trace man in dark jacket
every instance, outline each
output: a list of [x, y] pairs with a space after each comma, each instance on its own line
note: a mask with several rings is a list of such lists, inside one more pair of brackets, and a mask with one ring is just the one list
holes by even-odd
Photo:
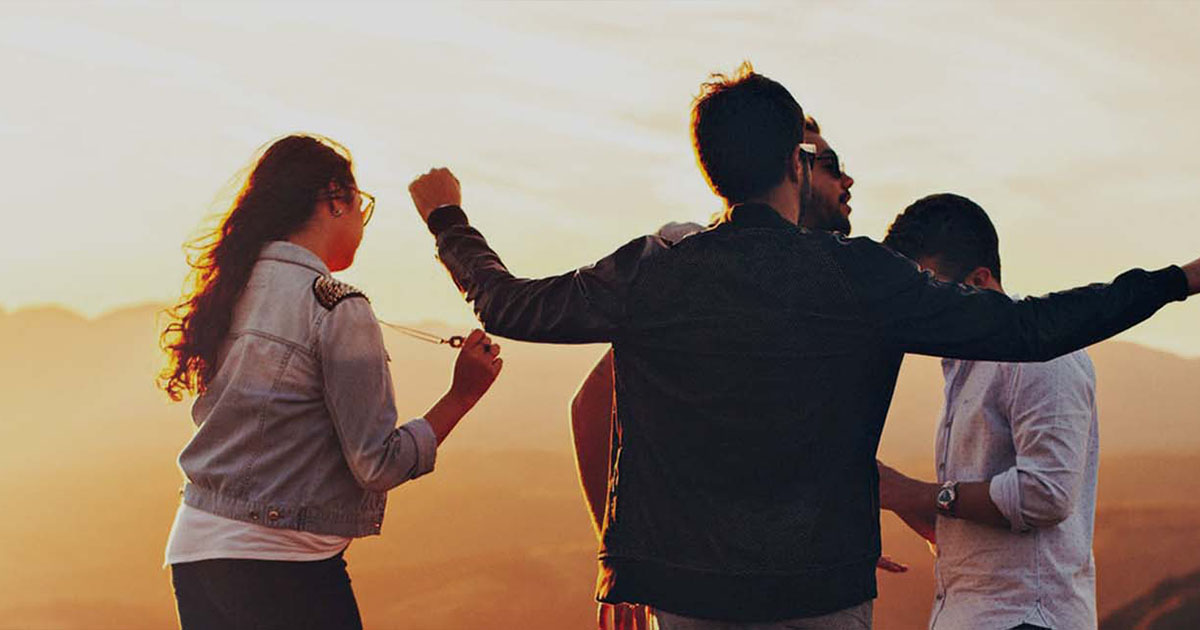
[[714, 627], [704, 621], [763, 622], [790, 620], [794, 627], [869, 628], [880, 540], [876, 449], [904, 352], [999, 361], [1043, 361], [1094, 343], [1139, 323], [1167, 303], [1200, 291], [1200, 261], [1152, 272], [1132, 269], [1110, 283], [1015, 302], [998, 293], [940, 282], [874, 241], [801, 228], [801, 212], [849, 214], [844, 186], [830, 170], [812, 168], [817, 149], [803, 140], [803, 111], [783, 86], [745, 67], [738, 75], [707, 83], [693, 110], [693, 142], [708, 182], [730, 207], [724, 222], [673, 244], [653, 235], [635, 239], [595, 264], [558, 276], [536, 280], [515, 278], [466, 219], [457, 180], [446, 169], [434, 169], [409, 185], [418, 210], [436, 236], [440, 258], [491, 334], [527, 341], [558, 343], [612, 342], [617, 405], [613, 474], [602, 539], [598, 599], [648, 604], [662, 629]]

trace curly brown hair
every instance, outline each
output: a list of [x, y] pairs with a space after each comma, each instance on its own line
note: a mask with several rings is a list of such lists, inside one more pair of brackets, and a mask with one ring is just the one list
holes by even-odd
[[355, 188], [351, 156], [345, 148], [330, 139], [310, 134], [293, 134], [270, 143], [257, 159], [231, 206], [217, 228], [188, 243], [190, 272], [181, 302], [166, 311], [171, 320], [161, 334], [159, 342], [170, 360], [158, 378], [158, 384], [172, 400], [180, 401], [185, 393], [201, 394], [214, 379], [218, 366], [218, 353], [229, 331], [234, 307], [248, 281], [262, 247], [270, 241], [284, 239], [301, 229], [312, 215], [321, 192], [331, 184], [348, 191]]

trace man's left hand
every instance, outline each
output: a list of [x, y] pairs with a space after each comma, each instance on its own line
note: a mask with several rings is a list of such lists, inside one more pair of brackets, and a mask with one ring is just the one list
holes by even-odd
[[415, 206], [423, 221], [428, 222], [429, 216], [436, 208], [447, 205], [461, 205], [461, 192], [460, 183], [450, 170], [445, 168], [435, 168], [413, 180], [408, 187]]
[[893, 560], [890, 556], [882, 555], [877, 562], [877, 569], [891, 573], [904, 573], [909, 570], [909, 566]]

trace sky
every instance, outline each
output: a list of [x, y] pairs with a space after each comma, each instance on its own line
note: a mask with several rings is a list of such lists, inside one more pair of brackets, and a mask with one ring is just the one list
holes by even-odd
[[[1029, 296], [1111, 278], [1125, 269], [1184, 263], [1200, 256], [1200, 151], [1200, 71], [1200, 3], [596, 3], [36, 3], [0, 2], [0, 175], [5, 193], [4, 228], [0, 233], [0, 310], [58, 305], [92, 317], [126, 305], [177, 300], [187, 271], [183, 246], [223, 213], [255, 153], [272, 139], [297, 130], [321, 133], [344, 143], [354, 154], [359, 185], [380, 200], [354, 266], [340, 276], [365, 290], [381, 318], [399, 321], [440, 320], [467, 327], [472, 315], [433, 256], [432, 240], [417, 218], [405, 189], [411, 178], [433, 166], [449, 166], [460, 177], [466, 210], [516, 274], [534, 276], [563, 272], [590, 263], [669, 220], [704, 220], [721, 206], [697, 170], [688, 135], [689, 106], [703, 79], [747, 60], [791, 90], [849, 166], [855, 234], [881, 238], [892, 218], [915, 198], [947, 190], [970, 196], [988, 210], [999, 231], [1006, 290]], [[1122, 338], [1190, 357], [1200, 356], [1200, 308], [1176, 304]]]

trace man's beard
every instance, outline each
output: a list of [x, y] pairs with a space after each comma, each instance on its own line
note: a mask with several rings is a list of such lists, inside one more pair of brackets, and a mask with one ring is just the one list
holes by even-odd
[[840, 210], [840, 199], [831, 204], [822, 201], [810, 194], [809, 199], [801, 198], [802, 215], [800, 219], [800, 224], [809, 229], [830, 232], [837, 232], [845, 236], [849, 236], [851, 232], [851, 225], [849, 219]]

